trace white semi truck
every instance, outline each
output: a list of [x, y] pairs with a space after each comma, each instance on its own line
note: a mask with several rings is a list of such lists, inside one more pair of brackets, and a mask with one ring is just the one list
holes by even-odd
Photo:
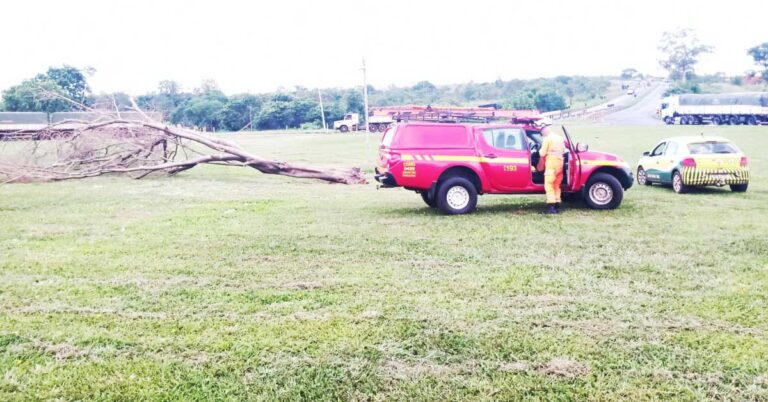
[[768, 93], [731, 93], [729, 94], [691, 94], [670, 96], [662, 99], [661, 110], [661, 118], [667, 124], [681, 124], [685, 125], [704, 124], [713, 124], [717, 125], [728, 124], [732, 125], [745, 124], [753, 125], [762, 124], [768, 124]]
[[[338, 130], [343, 132], [363, 130], [365, 128], [364, 124], [361, 124], [359, 114], [357, 113], [349, 113], [345, 115], [343, 120], [334, 121], [333, 126], [334, 130]], [[369, 116], [369, 126], [371, 132], [385, 131], [388, 126], [394, 122], [390, 116]]]

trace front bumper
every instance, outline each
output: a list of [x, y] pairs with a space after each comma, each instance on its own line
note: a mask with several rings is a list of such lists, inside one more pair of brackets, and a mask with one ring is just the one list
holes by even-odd
[[717, 169], [682, 168], [681, 172], [684, 184], [690, 186], [717, 186], [747, 184], [749, 181], [749, 172], [747, 168]]

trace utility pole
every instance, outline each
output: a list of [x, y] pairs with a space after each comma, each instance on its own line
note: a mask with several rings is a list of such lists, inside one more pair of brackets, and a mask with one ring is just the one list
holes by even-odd
[[323, 104], [322, 95], [319, 88], [318, 87], [318, 92], [320, 111], [321, 112], [322, 126], [324, 131], [327, 131], [327, 127], [324, 112]]
[[367, 78], [366, 73], [366, 66], [365, 59], [363, 56], [362, 63], [363, 81], [364, 107], [366, 134], [370, 133], [369, 119], [368, 112], [369, 108], [368, 101]]

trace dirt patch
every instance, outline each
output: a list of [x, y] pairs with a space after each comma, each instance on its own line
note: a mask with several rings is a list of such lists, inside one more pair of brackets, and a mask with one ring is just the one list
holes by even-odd
[[507, 372], [517, 373], [521, 373], [526, 372], [532, 369], [532, 367], [529, 363], [523, 362], [516, 362], [512, 363], [504, 363], [499, 366], [499, 370]]
[[289, 290], [313, 290], [323, 288], [324, 286], [321, 282], [291, 282], [283, 285], [282, 288]]
[[82, 349], [70, 344], [66, 343], [54, 344], [37, 341], [34, 346], [45, 353], [52, 354], [59, 360], [64, 360], [81, 357], [89, 356], [90, 352], [88, 350]]
[[565, 378], [575, 378], [588, 375], [591, 371], [590, 365], [580, 363], [566, 358], [554, 358], [549, 362], [538, 367], [538, 371], [543, 374]]

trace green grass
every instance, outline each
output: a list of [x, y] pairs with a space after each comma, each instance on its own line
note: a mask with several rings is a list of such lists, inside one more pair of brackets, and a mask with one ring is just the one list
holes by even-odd
[[[0, 185], [0, 400], [596, 400], [768, 400], [768, 157], [768, 129], [760, 127], [625, 127], [573, 126], [573, 136], [595, 149], [619, 153], [632, 164], [660, 138], [679, 134], [718, 133], [733, 139], [749, 154], [753, 179], [745, 195], [714, 188], [679, 196], [662, 187], [632, 187], [619, 210], [598, 213], [575, 204], [558, 217], [540, 216], [544, 196], [484, 196], [473, 215], [445, 217], [425, 207], [417, 194], [400, 189], [376, 190], [375, 186], [345, 186], [262, 175], [252, 170], [220, 167], [195, 168], [176, 177], [141, 180], [105, 178], [49, 184]], [[377, 141], [362, 134], [237, 134], [232, 137], [258, 155], [328, 166], [372, 166]]]

